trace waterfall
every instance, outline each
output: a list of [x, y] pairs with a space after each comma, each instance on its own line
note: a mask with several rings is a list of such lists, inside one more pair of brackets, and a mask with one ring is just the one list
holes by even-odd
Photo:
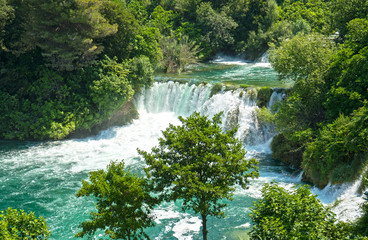
[[268, 53], [266, 51], [262, 56], [257, 59], [256, 58], [256, 62], [261, 63], [269, 63], [268, 57]]
[[276, 103], [283, 100], [284, 99], [286, 94], [285, 93], [285, 92], [275, 88], [273, 92], [267, 105], [267, 108], [271, 108]]
[[365, 201], [362, 196], [359, 192], [359, 188], [361, 184], [363, 176], [362, 176], [353, 183], [346, 183], [333, 185], [329, 183], [326, 187], [322, 189], [318, 189], [317, 187], [314, 187], [310, 190], [315, 194], [317, 194], [319, 198], [323, 203], [332, 205], [332, 210], [336, 215], [339, 220], [344, 221], [352, 221], [356, 219], [361, 216], [362, 212], [360, 208], [361, 204]]
[[[201, 84], [197, 85], [185, 83], [185, 84], [170, 81], [165, 83], [155, 82], [151, 88], [143, 90], [141, 94], [136, 99], [136, 105], [139, 112], [155, 113], [160, 112], [173, 112], [178, 116], [182, 116], [187, 117], [195, 111], [199, 112], [204, 115], [211, 117], [218, 113], [223, 112], [222, 119], [222, 126], [225, 131], [238, 125], [239, 127], [236, 137], [242, 140], [247, 145], [253, 146], [266, 143], [274, 134], [265, 126], [261, 126], [258, 122], [256, 115], [257, 106], [253, 91], [240, 88], [232, 91], [222, 91], [219, 93], [211, 96], [211, 90], [213, 85], [209, 84]], [[281, 98], [279, 92], [271, 95], [271, 105]]]

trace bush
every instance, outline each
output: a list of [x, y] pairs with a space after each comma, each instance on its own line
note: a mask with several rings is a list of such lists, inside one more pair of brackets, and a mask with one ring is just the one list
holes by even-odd
[[304, 240], [311, 239], [346, 239], [351, 229], [347, 224], [341, 223], [337, 223], [333, 213], [320, 202], [310, 191], [307, 186], [301, 186], [291, 191], [286, 190], [275, 183], [265, 184], [262, 190], [262, 198], [253, 208], [250, 217], [255, 224], [251, 233], [251, 239], [257, 240], [286, 239]]
[[47, 239], [51, 234], [49, 230], [45, 220], [43, 217], [36, 218], [33, 212], [28, 214], [21, 210], [9, 208], [8, 209], [0, 213], [0, 239], [18, 240], [29, 239]]
[[353, 181], [356, 177], [360, 175], [366, 161], [368, 149], [368, 108], [365, 106], [356, 111], [350, 118], [342, 115], [332, 123], [325, 126], [320, 130], [316, 139], [307, 146], [303, 159], [303, 167], [312, 179], [315, 184], [322, 186], [326, 184], [330, 181], [337, 183], [348, 181]]
[[64, 73], [57, 72], [41, 66], [35, 74], [37, 78], [32, 82], [19, 93], [11, 94], [5, 91], [0, 91], [0, 138], [11, 139], [36, 139], [40, 140], [47, 139], [62, 139], [68, 136], [76, 130], [86, 129], [90, 129], [108, 119], [120, 108], [131, 99], [134, 93], [133, 82], [137, 88], [142, 84], [152, 81], [152, 71], [146, 58], [133, 59], [130, 63], [119, 63], [114, 59], [107, 57], [94, 65], [81, 70]]

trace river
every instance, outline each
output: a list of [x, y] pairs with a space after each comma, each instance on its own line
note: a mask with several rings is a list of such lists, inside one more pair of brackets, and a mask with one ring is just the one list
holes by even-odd
[[[140, 117], [131, 124], [110, 128], [93, 137], [58, 141], [28, 142], [6, 141], [0, 142], [0, 209], [11, 207], [34, 212], [45, 217], [52, 233], [51, 239], [73, 239], [74, 234], [78, 232], [78, 225], [88, 218], [90, 211], [94, 210], [94, 198], [76, 198], [75, 194], [81, 186], [81, 180], [87, 178], [90, 171], [105, 168], [110, 161], [124, 159], [126, 164], [132, 171], [141, 172], [145, 164], [135, 149], [139, 148], [148, 151], [157, 144], [162, 131], [171, 124], [179, 124], [177, 116], [189, 116], [194, 110], [210, 116], [223, 111], [223, 128], [228, 128], [235, 124], [240, 125], [237, 137], [242, 140], [247, 151], [247, 157], [256, 157], [260, 162], [260, 177], [252, 181], [248, 190], [236, 189], [234, 200], [225, 208], [226, 218], [220, 219], [209, 217], [208, 221], [209, 239], [246, 239], [245, 235], [252, 228], [248, 214], [254, 201], [261, 197], [261, 188], [264, 183], [275, 180], [281, 185], [290, 189], [296, 184], [301, 184], [301, 172], [287, 167], [271, 158], [270, 143], [274, 134], [273, 128], [260, 125], [255, 115], [256, 103], [253, 90], [222, 91], [210, 97], [212, 83], [223, 82], [275, 87], [287, 87], [290, 83], [278, 81], [276, 74], [267, 63], [249, 63], [232, 59], [220, 58], [209, 64], [197, 66], [187, 73], [179, 75], [159, 75], [155, 78], [159, 81], [134, 98]], [[181, 212], [180, 202], [160, 204], [154, 211], [156, 226], [146, 230], [151, 239], [189, 240], [201, 239], [201, 219], [191, 212]], [[358, 183], [335, 186], [328, 186], [324, 189], [312, 188], [312, 192], [316, 194], [323, 203], [330, 204], [338, 200], [339, 204], [333, 209], [341, 220], [353, 220], [360, 214], [359, 205], [363, 200], [360, 194], [356, 194]], [[283, 93], [275, 90], [270, 105], [281, 99]], [[184, 80], [188, 83], [180, 83], [171, 81]], [[199, 84], [202, 82], [209, 82], [209, 84]]]

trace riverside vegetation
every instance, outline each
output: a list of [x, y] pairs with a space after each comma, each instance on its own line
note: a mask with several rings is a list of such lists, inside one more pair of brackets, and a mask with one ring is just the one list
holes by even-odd
[[[153, 71], [179, 72], [184, 71], [187, 64], [208, 59], [219, 51], [231, 54], [246, 53], [247, 58], [254, 59], [270, 47], [269, 58], [272, 65], [282, 78], [288, 78], [295, 82], [286, 99], [270, 112], [263, 108], [259, 114], [264, 120], [275, 124], [280, 134], [272, 142], [274, 157], [304, 170], [303, 179], [321, 187], [326, 186], [328, 182], [337, 183], [356, 180], [365, 171], [367, 159], [368, 83], [367, 62], [368, 44], [368, 2], [364, 0], [238, 0], [225, 1], [177, 0], [172, 1], [126, 0], [74, 0], [70, 1], [0, 0], [0, 139], [35, 139], [39, 140], [62, 139], [81, 131], [90, 132], [112, 118], [117, 111], [128, 104], [134, 93], [151, 84]], [[367, 204], [362, 205], [364, 215], [351, 225], [335, 225], [333, 216], [305, 189], [288, 192], [274, 185], [264, 187], [264, 198], [255, 208], [252, 217], [256, 225], [252, 239], [299, 239], [302, 231], [306, 237], [311, 231], [319, 237], [329, 239], [352, 239], [367, 236]], [[316, 221], [323, 221], [316, 229], [307, 227], [308, 217], [296, 217], [282, 218], [274, 209], [282, 207], [288, 213], [296, 206], [285, 204], [277, 197], [278, 193], [297, 204], [313, 203], [313, 211], [321, 213]], [[7, 231], [6, 218], [3, 212], [0, 216], [0, 230]], [[296, 232], [287, 231], [293, 224], [297, 225]], [[271, 209], [266, 202], [277, 200]], [[18, 215], [13, 210], [9, 209], [7, 214]], [[292, 214], [310, 214], [304, 210]], [[320, 230], [321, 226], [327, 227], [328, 231]], [[131, 182], [131, 176], [122, 174]], [[50, 234], [42, 230], [45, 237]], [[331, 235], [333, 231], [340, 236]], [[268, 222], [273, 228], [267, 228]]]

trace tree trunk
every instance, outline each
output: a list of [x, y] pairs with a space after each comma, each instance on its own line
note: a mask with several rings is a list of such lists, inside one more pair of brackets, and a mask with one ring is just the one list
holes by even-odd
[[207, 232], [208, 234], [207, 227], [207, 216], [203, 214], [201, 214], [202, 220], [202, 228], [203, 236], [203, 240], [207, 240]]

